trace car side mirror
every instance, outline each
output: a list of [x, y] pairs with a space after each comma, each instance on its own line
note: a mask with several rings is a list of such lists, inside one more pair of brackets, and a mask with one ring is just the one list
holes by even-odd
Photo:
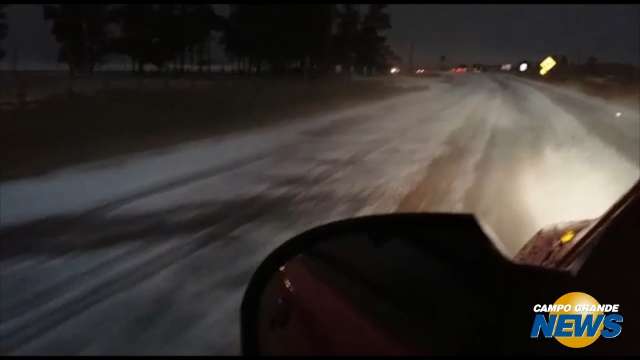
[[504, 332], [504, 305], [512, 296], [514, 274], [522, 273], [522, 267], [510, 261], [500, 253], [472, 215], [436, 214], [395, 214], [380, 216], [371, 216], [339, 221], [315, 228], [293, 238], [274, 251], [259, 267], [250, 282], [244, 297], [241, 310], [242, 342], [244, 355], [387, 355], [497, 353], [504, 349], [503, 341], [494, 335]]

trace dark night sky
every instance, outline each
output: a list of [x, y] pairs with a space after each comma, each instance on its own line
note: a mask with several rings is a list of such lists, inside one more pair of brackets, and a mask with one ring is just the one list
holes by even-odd
[[[526, 58], [534, 58], [552, 53], [564, 53], [573, 61], [583, 62], [591, 54], [602, 60], [640, 64], [640, 6], [636, 5], [391, 5], [392, 30], [388, 33], [390, 42], [399, 55], [407, 59], [410, 41], [415, 41], [414, 63], [434, 63], [440, 55], [445, 55], [453, 63], [469, 63], [476, 62], [493, 63], [514, 62]], [[19, 49], [19, 62], [27, 67], [54, 64], [58, 47], [49, 31], [50, 24], [43, 22], [41, 5], [12, 5], [7, 8], [9, 27], [9, 35], [2, 45], [9, 53], [2, 67], [7, 68], [13, 49]], [[216, 12], [226, 15], [227, 9], [225, 5], [215, 5]], [[217, 58], [223, 59], [220, 51]]]

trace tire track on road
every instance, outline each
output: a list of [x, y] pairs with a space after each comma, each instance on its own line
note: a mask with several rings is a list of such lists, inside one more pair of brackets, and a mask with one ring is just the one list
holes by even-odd
[[49, 331], [77, 316], [90, 308], [99, 304], [174, 265], [182, 261], [243, 225], [256, 219], [265, 213], [271, 208], [278, 205], [283, 199], [260, 199], [260, 195], [246, 200], [245, 211], [242, 217], [229, 218], [202, 231], [181, 245], [169, 247], [160, 254], [130, 268], [121, 269], [116, 274], [105, 281], [92, 287], [81, 294], [57, 306], [36, 319], [4, 329], [0, 338], [0, 352], [4, 354], [10, 354], [31, 341], [38, 338]]
[[467, 112], [462, 126], [448, 136], [444, 143], [446, 151], [434, 159], [424, 171], [423, 177], [414, 188], [405, 195], [397, 206], [396, 212], [436, 211], [455, 212], [468, 211], [463, 203], [463, 199], [468, 187], [472, 185], [475, 177], [474, 173], [475, 165], [480, 159], [485, 150], [492, 131], [492, 111], [489, 111], [487, 103], [496, 102], [492, 90], [481, 98], [478, 98], [474, 104]]
[[[119, 269], [115, 275], [55, 307], [35, 320], [13, 326], [2, 334], [0, 341], [2, 353], [11, 353], [95, 306], [133, 287], [143, 281], [184, 260], [242, 226], [255, 220], [268, 213], [272, 207], [282, 205], [282, 199], [266, 199], [260, 194], [246, 201], [242, 212], [229, 209], [228, 214], [239, 213], [243, 215], [226, 219], [201, 232], [184, 243], [168, 248], [152, 258], [134, 266]], [[87, 223], [130, 203], [200, 181], [248, 166], [270, 158], [277, 159], [282, 154], [288, 155], [295, 152], [295, 146], [301, 146], [299, 141], [294, 144], [286, 144], [271, 151], [227, 164], [217, 166], [166, 182], [157, 184], [143, 191], [131, 193], [95, 207], [79, 215], [70, 223], [71, 229], [67, 235], [73, 237], [81, 233]], [[367, 143], [367, 149], [360, 149], [348, 157], [347, 163], [357, 162], [374, 152], [383, 150], [386, 146], [392, 146], [390, 139], [400, 137], [399, 133], [410, 134], [421, 119], [417, 119], [395, 134], [389, 134], [379, 141]], [[466, 88], [456, 93], [460, 98], [471, 90]], [[344, 132], [354, 132], [347, 126], [340, 129]], [[447, 98], [452, 101], [457, 100], [454, 96]], [[320, 131], [317, 135], [327, 135]], [[449, 106], [443, 102], [442, 107]]]

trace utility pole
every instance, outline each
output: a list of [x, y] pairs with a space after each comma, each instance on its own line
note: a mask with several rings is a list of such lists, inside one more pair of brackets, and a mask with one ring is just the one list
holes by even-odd
[[11, 61], [11, 68], [13, 73], [17, 76], [18, 67], [19, 51], [17, 46], [15, 44], [13, 47]]
[[26, 93], [22, 77], [19, 71], [19, 50], [18, 46], [14, 44], [13, 48], [12, 55], [11, 63], [12, 71], [15, 77], [16, 87], [16, 100], [19, 107], [21, 107], [25, 104], [26, 100]]
[[91, 62], [90, 58], [91, 56], [89, 46], [90, 46], [89, 41], [88, 28], [87, 21], [85, 18], [82, 23], [83, 48], [84, 56], [84, 61], [81, 62], [80, 70], [82, 73], [86, 73], [90, 72]]
[[445, 71], [446, 69], [446, 57], [445, 55], [441, 55], [440, 58], [440, 69], [441, 71]]
[[185, 34], [186, 26], [185, 22], [186, 16], [186, 8], [185, 4], [180, 4], [180, 18], [181, 42], [179, 62], [180, 72], [182, 74], [184, 73], [186, 50], [184, 34]]
[[414, 57], [414, 40], [412, 39], [410, 43], [409, 50], [409, 57], [408, 55], [409, 63], [409, 72], [412, 73], [413, 73], [415, 69], [414, 68], [413, 55]]
[[[357, 16], [358, 22], [359, 20], [360, 25], [356, 26], [359, 32], [361, 30], [362, 20], [363, 15], [361, 13], [361, 4], [356, 4], [355, 8]], [[351, 62], [349, 72], [350, 70], [350, 77], [353, 70], [354, 68], [359, 59], [358, 58], [357, 53], [356, 55], [354, 51], [353, 61]]]

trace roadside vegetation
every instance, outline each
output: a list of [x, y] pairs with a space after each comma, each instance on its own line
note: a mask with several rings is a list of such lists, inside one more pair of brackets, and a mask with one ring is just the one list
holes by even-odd
[[[538, 66], [531, 66], [529, 71], [522, 73], [513, 70], [516, 75], [544, 82], [569, 88], [610, 101], [620, 103], [632, 107], [637, 107], [640, 100], [640, 67], [629, 64], [600, 62], [595, 56], [588, 57], [584, 63], [573, 62], [565, 56], [554, 56], [558, 64], [544, 76], [540, 76], [537, 72]], [[537, 59], [529, 64], [538, 64], [543, 59]]]
[[335, 64], [367, 74], [384, 69], [395, 57], [383, 32], [391, 27], [386, 4], [374, 4], [364, 7], [349, 4], [283, 5], [229, 5], [230, 11], [228, 18], [218, 15], [211, 4], [166, 4], [78, 5], [43, 5], [44, 18], [52, 23], [52, 33], [60, 45], [58, 61], [67, 64], [71, 75], [91, 72], [110, 55], [119, 54], [130, 58], [132, 72], [143, 73], [146, 65], [153, 65], [156, 71], [185, 73], [190, 67], [204, 73], [212, 63], [211, 46], [217, 42], [223, 46], [228, 56], [235, 62], [237, 72], [250, 73], [301, 73], [306, 75], [333, 72]]
[[148, 79], [143, 88], [103, 90], [93, 95], [76, 94], [70, 97], [65, 94], [50, 96], [31, 106], [0, 111], [4, 129], [0, 138], [0, 161], [3, 165], [0, 180], [39, 175], [64, 166], [109, 158], [134, 152], [161, 148], [187, 141], [252, 129], [302, 117], [307, 118], [329, 111], [333, 111], [415, 90], [416, 88], [396, 87], [390, 79], [372, 79], [364, 81], [345, 81], [339, 78], [318, 80], [311, 82], [296, 78], [236, 78], [202, 82], [193, 85], [189, 82], [167, 88], [161, 79], [153, 85]]
[[[393, 86], [390, 81], [377, 78], [397, 58], [388, 45], [384, 32], [391, 27], [386, 3], [363, 6], [347, 4], [288, 5], [229, 5], [229, 16], [220, 16], [215, 6], [204, 4], [48, 4], [42, 6], [44, 19], [51, 25], [51, 32], [60, 46], [57, 61], [66, 66], [67, 72], [31, 72], [17, 71], [19, 59], [16, 53], [11, 56], [14, 71], [0, 72], [0, 116], [3, 128], [0, 143], [1, 180], [38, 175], [69, 165], [109, 158], [137, 151], [152, 150], [186, 141], [251, 129], [279, 121], [312, 115], [413, 90]], [[121, 73], [98, 71], [115, 56], [128, 59], [129, 71]], [[228, 67], [218, 68], [211, 48], [221, 44], [228, 59]], [[0, 40], [11, 30], [4, 24], [3, 4], [0, 8]], [[354, 77], [366, 77], [368, 81], [352, 81]]]

